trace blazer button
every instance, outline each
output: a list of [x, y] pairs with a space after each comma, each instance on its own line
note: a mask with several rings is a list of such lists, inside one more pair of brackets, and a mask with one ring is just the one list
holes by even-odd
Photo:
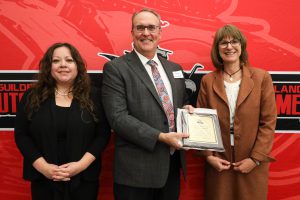
[[241, 139], [240, 138], [240, 135], [238, 134], [234, 134], [234, 138], [237, 140]]

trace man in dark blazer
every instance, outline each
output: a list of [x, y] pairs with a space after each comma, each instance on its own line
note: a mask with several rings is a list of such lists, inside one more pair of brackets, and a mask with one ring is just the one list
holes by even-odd
[[[158, 200], [162, 199], [167, 200], [177, 200], [179, 197], [180, 183], [180, 167], [182, 168], [185, 176], [185, 167], [184, 152], [179, 150], [182, 146], [181, 139], [189, 135], [185, 133], [176, 133], [174, 129], [170, 131], [167, 114], [166, 114], [158, 93], [151, 71], [151, 67], [147, 62], [153, 59], [157, 64], [157, 68], [172, 102], [173, 110], [176, 117], [176, 109], [184, 107], [188, 109], [190, 106], [186, 104], [185, 81], [183, 76], [182, 69], [178, 64], [168, 61], [157, 54], [158, 43], [161, 37], [160, 16], [155, 11], [148, 9], [144, 9], [135, 13], [132, 17], [132, 30], [131, 30], [134, 46], [134, 50], [130, 53], [115, 59], [105, 64], [103, 75], [103, 87], [102, 94], [104, 107], [109, 123], [116, 134], [115, 143], [114, 168], [114, 195], [116, 200]], [[172, 152], [176, 149], [175, 153]]]

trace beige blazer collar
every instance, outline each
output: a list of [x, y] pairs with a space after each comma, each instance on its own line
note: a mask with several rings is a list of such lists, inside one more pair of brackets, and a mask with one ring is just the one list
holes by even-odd
[[[251, 92], [252, 91], [254, 86], [254, 82], [252, 78], [252, 75], [253, 73], [249, 67], [243, 67], [242, 77], [241, 86], [240, 84], [239, 96], [238, 94], [236, 109], [244, 101]], [[224, 87], [224, 83], [223, 74], [221, 70], [217, 70], [213, 73], [215, 74], [214, 79], [213, 86], [212, 86], [215, 93], [228, 105], [228, 102], [225, 89]]]

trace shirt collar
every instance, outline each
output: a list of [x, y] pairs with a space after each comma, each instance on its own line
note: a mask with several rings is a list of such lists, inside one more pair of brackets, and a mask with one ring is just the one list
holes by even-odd
[[[146, 66], [148, 61], [149, 61], [149, 59], [144, 56], [141, 54], [135, 49], [134, 50], [138, 56], [144, 66]], [[157, 52], [154, 56], [154, 58], [150, 59], [153, 60], [158, 64], [160, 63], [159, 58], [158, 60]]]

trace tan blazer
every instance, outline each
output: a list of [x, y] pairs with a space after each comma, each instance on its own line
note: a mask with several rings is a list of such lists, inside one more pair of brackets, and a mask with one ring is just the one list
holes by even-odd
[[[206, 199], [266, 199], [268, 175], [268, 162], [275, 160], [269, 155], [272, 148], [277, 115], [274, 91], [271, 76], [265, 70], [249, 67], [244, 67], [236, 106], [234, 122], [234, 128], [235, 160], [238, 161], [251, 157], [263, 162], [262, 164], [246, 175], [231, 170], [219, 173], [208, 164], [206, 166], [206, 193]], [[222, 135], [224, 146], [226, 151], [224, 153], [204, 152], [205, 155], [213, 154], [231, 162], [232, 160], [232, 154], [230, 146], [230, 121], [229, 106], [224, 86], [222, 71], [217, 70], [204, 76], [201, 81], [201, 86], [197, 101], [197, 107], [217, 109]]]

